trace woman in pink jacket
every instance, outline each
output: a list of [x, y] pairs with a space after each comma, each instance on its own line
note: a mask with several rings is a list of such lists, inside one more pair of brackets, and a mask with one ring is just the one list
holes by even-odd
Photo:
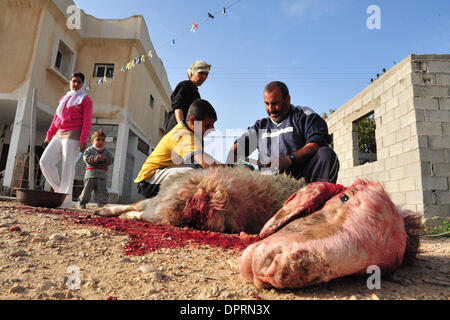
[[[44, 143], [48, 145], [43, 154], [40, 161], [40, 167], [45, 178], [52, 187], [55, 192], [68, 194], [61, 208], [72, 208], [72, 193], [76, 161], [79, 150], [82, 152], [87, 148], [87, 139], [90, 133], [92, 118], [93, 103], [85, 91], [85, 76], [81, 73], [74, 73], [71, 78], [70, 85], [71, 90], [65, 96], [61, 98], [52, 123], [47, 133], [46, 139]], [[60, 177], [57, 164], [61, 161], [62, 167], [62, 173]]]

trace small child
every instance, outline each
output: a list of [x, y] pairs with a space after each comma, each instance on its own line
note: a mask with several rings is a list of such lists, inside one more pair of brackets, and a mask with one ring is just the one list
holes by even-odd
[[84, 188], [79, 198], [80, 206], [82, 209], [86, 209], [86, 205], [90, 200], [93, 189], [95, 194], [95, 199], [99, 207], [102, 207], [107, 204], [109, 194], [106, 185], [106, 180], [108, 168], [112, 163], [113, 159], [112, 155], [108, 150], [104, 149], [106, 136], [101, 128], [92, 134], [91, 139], [92, 146], [86, 149], [83, 155], [83, 159], [86, 164], [86, 171], [84, 179]]

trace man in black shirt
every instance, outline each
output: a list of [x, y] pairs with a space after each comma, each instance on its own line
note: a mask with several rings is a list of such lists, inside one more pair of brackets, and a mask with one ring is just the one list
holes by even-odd
[[269, 117], [259, 120], [241, 137], [235, 143], [228, 156], [227, 163], [236, 163], [240, 155], [246, 157], [258, 148], [260, 169], [263, 170], [267, 168], [293, 175], [296, 179], [305, 178], [307, 183], [321, 181], [336, 183], [338, 177], [339, 163], [337, 156], [333, 150], [328, 147], [331, 142], [331, 137], [328, 133], [328, 127], [325, 121], [315, 113], [305, 113], [301, 108], [297, 108], [291, 105], [289, 90], [283, 82], [272, 82], [265, 87], [264, 94], [264, 100]]

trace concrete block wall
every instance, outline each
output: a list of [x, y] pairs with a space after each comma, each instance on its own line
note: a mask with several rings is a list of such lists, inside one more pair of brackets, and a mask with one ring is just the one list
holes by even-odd
[[[396, 65], [330, 116], [327, 121], [331, 133], [334, 137], [334, 148], [339, 157], [341, 164], [338, 183], [348, 186], [360, 177], [382, 182], [394, 202], [403, 208], [424, 214], [426, 217], [439, 216], [449, 216], [449, 171], [450, 130], [449, 125], [449, 85], [450, 55], [429, 55], [421, 56], [411, 55]], [[360, 166], [356, 165], [358, 153], [354, 130], [354, 122], [373, 111], [376, 122], [377, 161]]]
[[414, 96], [414, 104], [417, 117], [417, 131], [420, 144], [422, 183], [423, 203], [426, 216], [450, 216], [450, 55], [412, 55], [412, 80]]

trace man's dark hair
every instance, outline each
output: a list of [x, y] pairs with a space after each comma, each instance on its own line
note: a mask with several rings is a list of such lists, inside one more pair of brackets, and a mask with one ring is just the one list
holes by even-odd
[[283, 99], [286, 99], [289, 95], [289, 90], [287, 86], [287, 85], [282, 82], [278, 81], [275, 81], [270, 83], [265, 87], [264, 92], [268, 92], [268, 93], [272, 92], [275, 88], [280, 88], [282, 95]]
[[196, 120], [200, 121], [204, 120], [208, 118], [213, 118], [215, 122], [216, 120], [217, 122], [217, 115], [215, 110], [213, 107], [208, 101], [200, 99], [196, 99], [191, 105], [188, 111], [186, 119], [187, 121], [192, 116], [194, 116]]
[[83, 73], [79, 72], [74, 72], [71, 77], [71, 79], [75, 77], [77, 77], [81, 78], [81, 79], [83, 82], [84, 84], [85, 80], [85, 75]]

